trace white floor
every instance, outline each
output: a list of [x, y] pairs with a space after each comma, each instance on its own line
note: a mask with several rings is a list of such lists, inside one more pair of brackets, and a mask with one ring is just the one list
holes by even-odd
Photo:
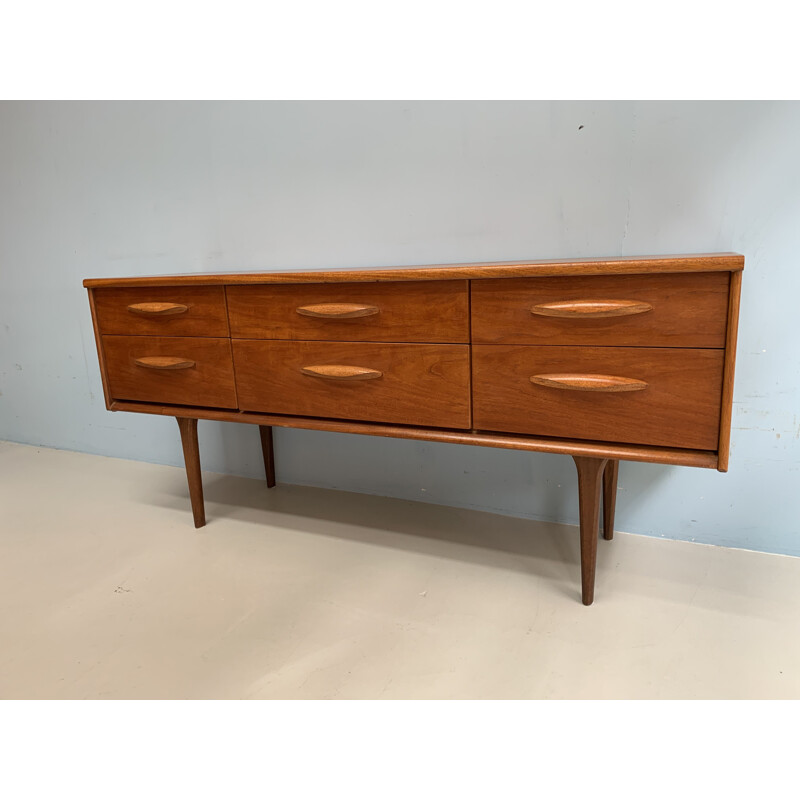
[[180, 469], [0, 442], [0, 698], [799, 698], [800, 690], [800, 559], [620, 534], [611, 542], [600, 541], [595, 605], [586, 609], [579, 601], [578, 534], [573, 527], [344, 492], [280, 485], [271, 491], [260, 481], [206, 473], [207, 527], [193, 529], [184, 474]]

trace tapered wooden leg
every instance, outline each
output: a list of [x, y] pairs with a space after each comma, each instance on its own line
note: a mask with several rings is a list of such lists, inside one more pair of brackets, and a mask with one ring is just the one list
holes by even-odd
[[191, 503], [195, 527], [199, 528], [204, 526], [206, 522], [205, 517], [203, 492], [197, 432], [197, 419], [176, 417], [180, 432]]
[[615, 506], [616, 502], [618, 472], [619, 464], [619, 460], [608, 460], [604, 471], [603, 480], [603, 535], [606, 540], [612, 540], [614, 531]]
[[582, 601], [584, 605], [591, 605], [593, 601], [595, 579], [601, 486], [607, 459], [573, 456], [578, 473], [582, 585]]
[[273, 441], [272, 426], [259, 425], [262, 450], [264, 461], [266, 477], [267, 487], [271, 488], [275, 486], [275, 475], [274, 460]]

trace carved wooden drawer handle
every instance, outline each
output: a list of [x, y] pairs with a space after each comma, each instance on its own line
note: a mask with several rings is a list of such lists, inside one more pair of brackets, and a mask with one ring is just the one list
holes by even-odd
[[187, 369], [195, 366], [195, 361], [186, 359], [181, 357], [167, 356], [152, 356], [135, 359], [134, 363], [139, 366], [153, 369], [168, 370]]
[[627, 316], [645, 313], [651, 311], [653, 307], [649, 303], [636, 301], [620, 300], [571, 300], [546, 303], [533, 306], [530, 310], [533, 315], [556, 317], [585, 318], [601, 318]]
[[582, 391], [603, 392], [627, 392], [644, 390], [649, 385], [641, 380], [611, 375], [593, 374], [560, 373], [536, 375], [530, 377], [531, 383], [551, 388]]
[[188, 310], [188, 306], [182, 304], [166, 302], [144, 302], [127, 306], [127, 310], [134, 313], [150, 316], [169, 316], [184, 313]]
[[384, 374], [380, 371], [365, 367], [345, 365], [322, 365], [318, 366], [307, 366], [301, 368], [301, 372], [306, 375], [332, 380], [367, 380], [379, 378]]
[[346, 303], [325, 303], [312, 305], [302, 306], [297, 308], [297, 313], [305, 316], [321, 318], [344, 319], [363, 317], [374, 315], [379, 313], [379, 308], [374, 306]]

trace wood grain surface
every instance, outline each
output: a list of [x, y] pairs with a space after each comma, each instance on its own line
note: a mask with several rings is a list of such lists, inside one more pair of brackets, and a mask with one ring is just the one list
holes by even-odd
[[370, 316], [380, 313], [380, 309], [375, 306], [353, 303], [323, 303], [296, 307], [296, 312], [301, 315], [318, 318], [329, 319], [346, 319]]
[[95, 300], [96, 290], [90, 288], [88, 292], [91, 315], [100, 372], [105, 404], [107, 409], [110, 409], [110, 405], [112, 401], [108, 386], [108, 379], [106, 362], [102, 344], [102, 337], [99, 330]]
[[[177, 286], [171, 287], [137, 288], [111, 288], [95, 290], [95, 302], [99, 329], [102, 334], [213, 337], [225, 337], [229, 335], [224, 292], [224, 287]], [[147, 313], [147, 308], [163, 310], [158, 313]], [[175, 307], [186, 307], [185, 311], [174, 313]]]
[[[725, 346], [729, 275], [725, 273], [700, 273], [694, 274], [627, 276], [560, 277], [477, 281], [471, 284], [472, 322], [472, 341], [477, 343], [580, 345], [721, 348]], [[637, 302], [651, 306], [652, 310], [645, 313], [598, 317], [590, 314], [559, 316], [532, 313], [532, 309], [553, 304], [566, 305], [571, 301], [614, 301]]]
[[195, 367], [195, 362], [181, 357], [171, 356], [146, 356], [134, 360], [134, 364], [138, 366], [154, 369], [186, 369]]
[[189, 492], [195, 527], [198, 528], [203, 527], [206, 523], [199, 446], [197, 429], [198, 420], [194, 418], [176, 417], [180, 433]]
[[183, 304], [170, 302], [138, 302], [127, 306], [129, 312], [151, 317], [158, 316], [171, 316], [188, 312], [188, 306]]
[[633, 445], [599, 441], [498, 433], [386, 424], [276, 414], [183, 407], [153, 403], [114, 401], [110, 407], [112, 411], [141, 413], [171, 416], [180, 415], [212, 420], [312, 430], [318, 430], [354, 434], [490, 447], [515, 450], [592, 457], [717, 469], [717, 452], [677, 448]]
[[728, 322], [726, 344], [722, 394], [722, 408], [720, 421], [719, 452], [718, 470], [725, 473], [728, 468], [729, 458], [735, 367], [742, 272], [738, 272], [731, 275], [730, 291], [727, 318]]
[[[226, 338], [127, 336], [109, 335], [102, 337], [107, 365], [110, 395], [115, 399], [227, 408], [237, 408], [230, 340]], [[138, 365], [136, 360], [155, 359], [163, 364], [165, 358], [183, 362], [194, 362], [193, 367], [177, 369], [161, 369]]]
[[240, 271], [114, 278], [89, 278], [84, 280], [83, 287], [202, 285], [267, 284], [290, 284], [362, 282], [474, 279], [560, 275], [644, 274], [690, 272], [734, 271], [743, 269], [745, 257], [735, 252], [664, 256], [638, 256], [607, 258], [481, 262], [461, 264], [434, 264], [393, 267], [307, 269], [244, 272]]
[[607, 463], [607, 459], [590, 458], [575, 456], [574, 460], [578, 474], [579, 516], [580, 524], [581, 571], [582, 585], [582, 603], [587, 606], [593, 604], [594, 596], [600, 509], [603, 477]]
[[603, 481], [603, 536], [605, 540], [613, 540], [616, 501], [619, 466], [619, 460], [609, 459], [604, 470]]
[[[311, 286], [233, 286], [226, 288], [232, 337], [246, 338], [349, 341], [448, 343], [465, 343], [469, 341], [469, 304], [467, 281], [434, 281], [397, 284], [326, 284]], [[310, 316], [308, 308], [333, 308], [337, 306], [378, 309], [375, 313], [346, 316]]]
[[574, 300], [562, 300], [536, 304], [531, 309], [531, 313], [536, 316], [555, 317], [582, 320], [607, 318], [636, 315], [650, 312], [654, 309], [650, 303], [627, 300], [608, 300], [576, 299]]
[[340, 365], [326, 364], [324, 365], [309, 365], [301, 367], [301, 372], [306, 375], [331, 380], [369, 380], [381, 378], [383, 374], [381, 371], [365, 367], [354, 365]]
[[[241, 410], [286, 414], [456, 428], [470, 428], [469, 363], [469, 347], [464, 345], [392, 344], [237, 340], [233, 344], [237, 388]], [[368, 380], [332, 380], [303, 373], [305, 367], [331, 365], [349, 365], [382, 373], [379, 378]]]
[[622, 376], [598, 374], [574, 373], [550, 373], [533, 375], [529, 378], [532, 383], [550, 388], [574, 391], [591, 392], [608, 392], [615, 393], [646, 390], [648, 384], [644, 381]]
[[[718, 442], [724, 352], [719, 350], [694, 349], [552, 346], [475, 345], [473, 349], [473, 426], [479, 430], [508, 432], [708, 450], [715, 450]], [[566, 372], [596, 372], [641, 380], [649, 384], [644, 391], [613, 393], [568, 391], [531, 384], [530, 375]]]
[[268, 488], [273, 488], [276, 484], [274, 451], [272, 427], [267, 425], [259, 425], [260, 438], [265, 469], [266, 484]]

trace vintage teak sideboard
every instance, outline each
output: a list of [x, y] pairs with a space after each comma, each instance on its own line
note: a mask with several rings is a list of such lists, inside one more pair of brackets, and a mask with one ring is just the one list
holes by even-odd
[[612, 539], [619, 460], [629, 460], [727, 470], [740, 285], [744, 258], [735, 253], [684, 256], [420, 266], [400, 268], [209, 274], [84, 280], [88, 290], [107, 409], [176, 416], [181, 436], [195, 526], [205, 525], [197, 430], [197, 419], [235, 421], [259, 425], [268, 487], [275, 484], [271, 427], [282, 426], [566, 454], [574, 458], [578, 475], [583, 603], [593, 602], [601, 496], [604, 538]]

